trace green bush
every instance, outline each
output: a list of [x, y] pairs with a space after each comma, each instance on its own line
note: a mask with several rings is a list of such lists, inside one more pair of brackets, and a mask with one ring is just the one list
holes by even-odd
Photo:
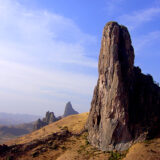
[[87, 139], [85, 142], [86, 145], [89, 145], [89, 141]]
[[118, 152], [112, 152], [114, 151], [110, 152], [111, 156], [110, 154], [109, 160], [122, 160], [123, 157], [124, 159], [124, 154], [122, 154]]

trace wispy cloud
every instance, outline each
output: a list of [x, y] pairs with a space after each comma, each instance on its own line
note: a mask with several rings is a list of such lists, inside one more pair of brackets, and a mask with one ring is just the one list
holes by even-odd
[[[69, 73], [61, 71], [59, 73], [57, 70], [49, 71], [39, 69], [28, 66], [7, 61], [2, 61], [1, 59], [0, 64], [0, 73], [1, 77], [0, 84], [1, 91], [0, 92], [1, 96], [0, 101], [3, 102], [5, 98], [6, 101], [4, 105], [8, 104], [11, 111], [16, 109], [17, 110], [29, 111], [34, 105], [34, 109], [31, 109], [36, 111], [39, 107], [44, 111], [50, 107], [54, 109], [56, 113], [60, 113], [62, 108], [61, 109], [62, 103], [65, 104], [65, 101], [72, 99], [76, 104], [82, 105], [84, 103], [88, 104], [87, 99], [89, 98], [95, 84], [95, 76], [89, 76], [81, 74], [75, 74], [68, 72]], [[84, 110], [83, 106], [81, 111], [85, 111]], [[75, 102], [76, 99], [78, 99], [78, 102]], [[23, 108], [20, 107], [23, 105]], [[16, 100], [16, 104], [14, 104], [15, 102]]]
[[[97, 41], [94, 36], [84, 33], [72, 20], [63, 16], [43, 10], [29, 10], [19, 3], [18, 0], [0, 0], [0, 76], [1, 74], [0, 84], [1, 89], [0, 96], [0, 101], [3, 108], [0, 110], [7, 111], [27, 112], [30, 113], [32, 109], [35, 114], [39, 107], [39, 114], [50, 108], [46, 108], [47, 105], [59, 114], [64, 109], [60, 106], [64, 106], [65, 101], [71, 100], [81, 108], [80, 111], [86, 111], [87, 106], [89, 110], [90, 99], [92, 95], [92, 91], [95, 84], [95, 77], [87, 73], [87, 70], [96, 70], [97, 66], [96, 60], [87, 57], [88, 52], [90, 52], [89, 44], [93, 44]], [[85, 69], [80, 73], [77, 72], [77, 67]]]
[[121, 21], [119, 22], [129, 27], [131, 30], [134, 29], [139, 26], [147, 22], [151, 21], [158, 16], [160, 16], [160, 8], [158, 7], [154, 7], [150, 8], [138, 11], [134, 11], [133, 13], [129, 14], [125, 14], [119, 17], [118, 16], [118, 20]]
[[19, 53], [24, 56], [31, 57], [31, 59], [38, 56], [43, 58], [46, 57], [46, 52], [48, 58], [53, 59], [57, 62], [59, 61], [64, 63], [65, 58], [65, 63], [78, 62], [82, 65], [84, 64], [86, 66], [85, 60], [87, 51], [86, 45], [89, 43], [94, 43], [96, 40], [94, 36], [89, 35], [82, 32], [78, 27], [72, 20], [57, 14], [46, 12], [48, 11], [28, 11], [22, 6], [18, 3], [13, 3], [16, 1], [6, 0], [5, 2], [1, 0], [0, 2], [1, 6], [0, 17], [1, 23], [0, 30], [1, 38], [0, 40], [2, 45], [7, 49], [9, 53], [1, 53], [4, 57], [8, 55], [12, 58], [10, 50], [13, 52], [16, 50], [14, 54]]

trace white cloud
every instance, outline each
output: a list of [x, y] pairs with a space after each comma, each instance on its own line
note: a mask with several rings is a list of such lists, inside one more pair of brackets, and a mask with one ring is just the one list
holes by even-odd
[[[78, 106], [80, 111], [88, 111], [93, 89], [96, 80], [95, 76], [87, 75], [86, 70], [88, 69], [97, 70], [97, 64], [96, 60], [88, 58], [87, 54], [90, 50], [88, 46], [96, 42], [96, 38], [93, 36], [85, 33], [70, 19], [60, 15], [41, 10], [29, 10], [19, 3], [18, 0], [0, 0], [0, 76], [1, 74], [0, 85], [1, 90], [0, 93], [1, 111], [22, 112], [32, 113], [42, 113], [47, 110], [46, 105], [56, 106], [52, 110], [59, 114], [64, 109], [59, 106], [63, 106], [65, 102], [69, 100], [73, 101]], [[77, 65], [86, 69], [80, 73], [76, 72]], [[71, 67], [69, 71], [64, 67], [66, 65]]]
[[5, 110], [4, 106], [7, 105], [8, 109], [13, 112], [19, 112], [36, 113], [37, 108], [40, 113], [44, 113], [48, 108], [46, 107], [52, 107], [48, 109], [54, 110], [58, 114], [62, 113], [63, 108], [62, 104], [64, 105], [66, 101], [73, 100], [73, 102], [83, 108], [78, 108], [79, 111], [85, 111], [90, 108], [82, 105], [90, 105], [91, 96], [93, 91], [93, 87], [96, 82], [96, 78], [93, 76], [89, 76], [81, 74], [75, 74], [68, 72], [64, 72], [62, 71], [58, 72], [57, 70], [49, 71], [39, 69], [28, 66], [7, 61], [2, 61], [1, 59], [0, 64], [0, 77], [1, 75], [0, 84], [0, 101], [2, 106], [1, 110]]
[[[6, 53], [0, 51], [0, 55], [12, 57], [10, 50], [13, 52], [16, 50], [14, 54], [19, 53], [24, 56], [31, 57], [31, 59], [35, 57], [37, 58], [37, 55], [43, 58], [46, 56], [45, 52], [47, 52], [47, 56], [61, 62], [64, 58], [66, 63], [75, 62], [79, 62], [82, 66], [85, 58], [86, 58], [85, 53], [86, 55], [85, 46], [89, 43], [93, 43], [97, 40], [93, 36], [83, 33], [78, 27], [72, 20], [57, 14], [46, 12], [48, 11], [30, 11], [26, 10], [23, 6], [17, 3], [15, 5], [14, 1], [8, 0], [4, 1], [0, 0], [0, 4], [2, 9], [0, 13], [0, 31], [1, 39], [0, 37], [1, 44], [9, 51]], [[86, 66], [86, 63], [83, 64]]]
[[125, 14], [119, 17], [118, 16], [118, 21], [123, 24], [129, 27], [129, 29], [132, 29], [130, 30], [134, 29], [139, 26], [145, 23], [154, 20], [152, 19], [160, 15], [160, 8], [158, 7], [153, 8], [155, 7], [152, 8], [149, 8], [144, 10], [136, 11], [132, 12], [134, 13], [129, 14]]
[[1, 71], [0, 69], [1, 81], [0, 86], [1, 88], [5, 87], [5, 88], [17, 91], [24, 91], [25, 93], [29, 93], [35, 91], [33, 90], [38, 91], [38, 92], [44, 90], [41, 88], [45, 88], [52, 89], [61, 90], [65, 89], [66, 90], [71, 91], [77, 94], [80, 93], [80, 94], [89, 95], [92, 88], [91, 86], [94, 84], [95, 80], [94, 76], [89, 76], [77, 73], [66, 72], [60, 71], [55, 70], [51, 71], [44, 70], [20, 64], [14, 63], [15, 62], [4, 61], [0, 60], [0, 65]]

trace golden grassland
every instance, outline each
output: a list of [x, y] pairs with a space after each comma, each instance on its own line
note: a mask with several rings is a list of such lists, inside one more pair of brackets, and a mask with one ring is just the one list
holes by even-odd
[[[146, 140], [146, 141], [142, 143], [138, 143], [134, 145], [127, 151], [119, 153], [117, 152], [106, 152], [100, 151], [89, 144], [87, 137], [88, 133], [84, 131], [81, 135], [77, 136], [78, 133], [79, 135], [84, 128], [86, 121], [88, 117], [88, 113], [83, 113], [81, 114], [69, 116], [51, 124], [29, 134], [6, 143], [11, 145], [14, 144], [20, 144], [29, 143], [35, 140], [42, 139], [54, 133], [61, 132], [65, 130], [67, 130], [73, 134], [73, 135], [65, 139], [64, 141], [56, 140], [52, 142], [46, 142], [50, 144], [41, 144], [22, 155], [16, 158], [19, 160], [33, 160], [31, 159], [38, 160], [122, 160], [120, 159], [129, 160], [160, 160], [160, 138], [158, 138], [151, 140]], [[36, 156], [37, 151], [41, 151], [37, 154]]]
[[24, 136], [8, 142], [6, 144], [10, 145], [17, 144], [21, 144], [30, 142], [36, 139], [42, 139], [47, 136], [57, 132], [61, 132], [63, 129], [67, 127], [68, 131], [74, 134], [79, 134], [84, 128], [86, 121], [88, 117], [88, 113], [81, 113], [83, 114], [72, 115], [64, 118], [58, 121], [48, 125], [42, 128]]

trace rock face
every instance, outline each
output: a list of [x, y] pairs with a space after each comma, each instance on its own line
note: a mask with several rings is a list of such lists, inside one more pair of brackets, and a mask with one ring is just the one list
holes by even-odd
[[50, 111], [46, 112], [46, 114], [45, 118], [41, 119], [43, 120], [39, 119], [38, 119], [34, 125], [34, 130], [35, 130], [39, 129], [49, 124], [58, 120], [55, 116], [53, 112], [48, 112]]
[[94, 91], [89, 117], [86, 125], [89, 134], [88, 139], [91, 144], [97, 147], [102, 150], [106, 151], [117, 150], [125, 150], [129, 148], [131, 144], [137, 141], [141, 141], [146, 138], [155, 136], [160, 130], [160, 90], [159, 85], [155, 84], [151, 76], [142, 74], [140, 68], [134, 66], [134, 50], [132, 46], [130, 36], [128, 31], [126, 27], [122, 26], [115, 22], [108, 22], [104, 28], [103, 33], [99, 58], [99, 62], [98, 66], [99, 76], [97, 84]]
[[71, 102], [68, 102], [66, 105], [65, 110], [63, 116], [64, 117], [70, 116], [68, 115], [78, 114], [78, 112], [73, 109]]

